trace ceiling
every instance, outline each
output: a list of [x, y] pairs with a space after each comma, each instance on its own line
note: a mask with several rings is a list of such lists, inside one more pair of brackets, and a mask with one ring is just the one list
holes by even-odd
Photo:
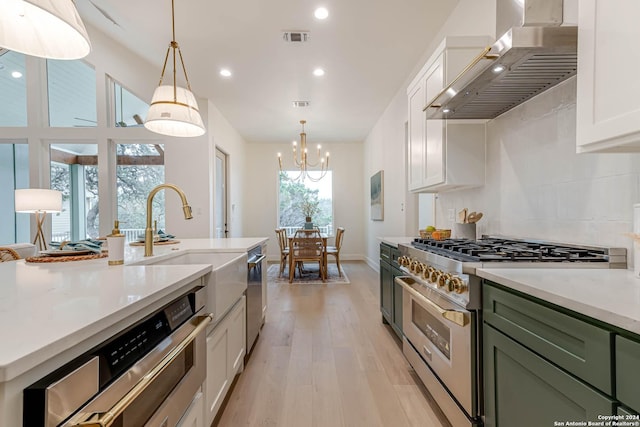
[[[175, 0], [176, 41], [180, 44], [193, 91], [200, 97], [210, 99], [247, 142], [288, 142], [298, 138], [301, 118], [307, 120], [306, 129], [310, 143], [363, 141], [392, 98], [418, 63], [435, 35], [458, 2], [435, 0], [319, 0], [233, 0]], [[82, 19], [114, 38], [157, 66], [158, 78], [171, 35], [171, 2], [167, 0], [76, 0]], [[281, 35], [285, 29], [310, 31], [310, 42], [293, 44], [284, 42]], [[319, 6], [325, 6], [331, 15], [324, 21], [315, 19], [312, 11]], [[293, 108], [292, 101], [310, 101], [309, 108]], [[234, 72], [231, 77], [223, 78], [218, 73], [223, 66]], [[319, 66], [327, 73], [317, 78], [311, 73]]]

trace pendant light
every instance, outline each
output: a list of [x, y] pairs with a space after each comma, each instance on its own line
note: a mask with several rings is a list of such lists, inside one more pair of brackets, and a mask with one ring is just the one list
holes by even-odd
[[91, 48], [89, 37], [82, 21], [72, 0], [2, 0], [3, 5], [0, 17], [0, 47], [13, 51], [33, 56], [54, 59], [70, 60], [83, 58], [90, 52]]
[[[171, 1], [172, 26], [172, 39], [167, 50], [158, 87], [154, 92], [144, 126], [149, 130], [159, 134], [178, 137], [193, 137], [203, 135], [206, 131], [198, 109], [197, 101], [191, 89], [181, 51], [175, 36], [174, 0]], [[176, 86], [176, 51], [177, 51], [186, 82], [187, 88]], [[173, 85], [163, 85], [164, 75], [170, 53], [172, 53], [173, 77]]]

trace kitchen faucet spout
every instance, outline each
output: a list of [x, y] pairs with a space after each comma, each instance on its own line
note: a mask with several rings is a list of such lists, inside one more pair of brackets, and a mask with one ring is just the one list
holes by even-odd
[[186, 196], [180, 188], [172, 184], [160, 184], [152, 189], [147, 197], [146, 216], [145, 243], [145, 248], [144, 257], [153, 256], [153, 240], [152, 217], [152, 204], [154, 196], [162, 189], [172, 189], [177, 192], [181, 199], [184, 216], [186, 220], [192, 219], [192, 211], [187, 201]]

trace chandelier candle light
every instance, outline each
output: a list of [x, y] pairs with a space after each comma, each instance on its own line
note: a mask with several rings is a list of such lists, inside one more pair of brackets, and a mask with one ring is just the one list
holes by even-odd
[[[159, 134], [178, 137], [194, 137], [203, 135], [206, 131], [200, 114], [195, 96], [192, 92], [180, 48], [175, 38], [174, 0], [171, 1], [172, 22], [172, 39], [167, 50], [158, 87], [154, 92], [144, 126], [149, 130]], [[178, 54], [186, 82], [187, 88], [176, 86], [176, 49]], [[173, 77], [173, 85], [162, 85], [168, 59], [172, 51]]]
[[[317, 144], [317, 155], [318, 161], [311, 163], [308, 160], [308, 150], [306, 144], [306, 134], [304, 131], [305, 120], [300, 120], [300, 124], [302, 125], [302, 131], [300, 134], [300, 146], [299, 155], [296, 141], [293, 142], [293, 157], [294, 163], [300, 170], [300, 174], [294, 179], [297, 180], [301, 179], [303, 180], [306, 178], [313, 182], [318, 182], [327, 174], [329, 163], [329, 152], [326, 152], [324, 157], [321, 156], [321, 145]], [[319, 176], [315, 177], [310, 174], [313, 170], [308, 169], [320, 166], [319, 172]], [[277, 153], [280, 171], [283, 172], [282, 157], [281, 153]]]

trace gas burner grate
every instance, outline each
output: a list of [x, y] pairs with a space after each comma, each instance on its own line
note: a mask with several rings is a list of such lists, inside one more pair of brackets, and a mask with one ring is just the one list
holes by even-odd
[[463, 261], [494, 262], [609, 262], [608, 256], [604, 249], [574, 247], [566, 245], [557, 245], [548, 243], [534, 242], [495, 238], [485, 238], [477, 240], [461, 239], [453, 239], [437, 240], [416, 238], [412, 243], [414, 247], [425, 251], [437, 253], [451, 258]]

